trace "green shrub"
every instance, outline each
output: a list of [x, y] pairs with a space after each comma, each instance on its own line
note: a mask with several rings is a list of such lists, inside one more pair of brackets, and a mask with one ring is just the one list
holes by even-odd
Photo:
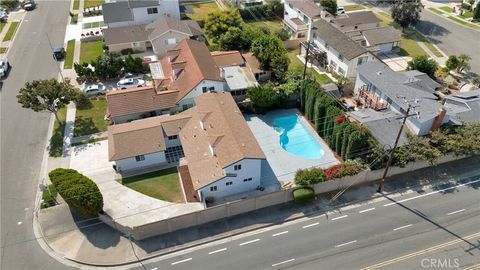
[[295, 189], [293, 192], [294, 202], [298, 204], [305, 204], [311, 201], [315, 198], [315, 193], [313, 189], [309, 187], [303, 187], [301, 188]]
[[326, 180], [326, 177], [322, 169], [318, 168], [313, 168], [311, 169], [299, 170], [296, 172], [295, 179], [295, 184], [301, 186], [307, 186], [315, 184], [322, 182]]
[[101, 193], [96, 184], [92, 180], [76, 171], [77, 170], [69, 169], [59, 168], [50, 172], [49, 175], [50, 179], [58, 192], [60, 194], [70, 207], [74, 209], [81, 215], [88, 218], [93, 217], [97, 217], [103, 208], [103, 198]]
[[16, 0], [4, 0], [0, 1], [0, 6], [5, 8], [9, 10], [10, 10], [16, 7], [18, 3], [18, 1]]
[[51, 185], [48, 185], [48, 189], [43, 190], [42, 194], [42, 198], [43, 202], [41, 206], [41, 208], [47, 208], [55, 205], [56, 203], [56, 198], [58, 193], [54, 185], [53, 184], [49, 184]]
[[88, 109], [92, 107], [93, 105], [87, 94], [85, 92], [78, 90], [74, 100], [76, 105], [77, 109]]
[[132, 48], [126, 48], [124, 49], [123, 49], [119, 52], [123, 55], [127, 55], [135, 53], [134, 52]]

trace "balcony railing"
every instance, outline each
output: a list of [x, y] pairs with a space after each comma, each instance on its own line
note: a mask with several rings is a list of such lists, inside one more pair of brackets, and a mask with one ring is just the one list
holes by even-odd
[[371, 108], [378, 111], [381, 110], [388, 108], [388, 103], [385, 102], [380, 100], [380, 98], [370, 91], [368, 89], [366, 85], [360, 86], [359, 97], [363, 103], [366, 108]]

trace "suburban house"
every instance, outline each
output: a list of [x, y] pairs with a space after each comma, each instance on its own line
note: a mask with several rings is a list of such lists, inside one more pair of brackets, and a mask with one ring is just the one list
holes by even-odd
[[319, 5], [313, 2], [313, 0], [284, 0], [284, 17], [283, 22], [286, 28], [290, 30], [293, 38], [300, 38], [308, 36], [308, 30], [313, 21], [321, 18], [324, 19], [327, 17], [332, 17], [332, 15], [326, 11]]
[[[392, 117], [391, 111], [401, 116], [405, 114], [408, 107], [406, 100], [415, 106], [415, 112], [418, 116], [412, 116], [407, 119], [407, 125], [409, 129], [413, 134], [422, 135], [426, 135], [432, 130], [437, 129], [440, 125], [448, 122], [450, 115], [447, 115], [447, 109], [438, 101], [439, 99], [435, 94], [436, 89], [441, 86], [423, 73], [418, 71], [396, 72], [383, 63], [377, 62], [369, 62], [359, 66], [354, 91], [354, 95], [358, 101], [364, 104], [364, 108], [368, 108], [383, 113], [380, 115], [376, 115], [375, 117], [385, 116], [387, 119]], [[370, 113], [361, 110], [354, 118], [360, 122], [365, 122], [369, 121]], [[389, 129], [386, 124], [383, 129]]]
[[361, 30], [365, 30], [379, 27], [380, 20], [378, 19], [372, 11], [358, 11], [354, 12], [350, 12], [336, 16], [336, 17], [331, 19], [331, 23], [343, 32], [356, 31]]
[[122, 50], [129, 49], [142, 52], [148, 49], [152, 49], [154, 53], [160, 57], [164, 55], [166, 51], [174, 48], [181, 40], [186, 39], [204, 40], [204, 35], [200, 27], [196, 21], [192, 20], [181, 20], [166, 16], [161, 16], [153, 22], [145, 25], [135, 25], [103, 29], [105, 44], [111, 52], [122, 52]]
[[375, 56], [365, 48], [345, 34], [326, 20], [321, 19], [316, 21], [315, 21], [310, 29], [308, 41], [301, 43], [301, 55], [305, 56], [308, 44], [310, 44], [310, 52], [309, 61], [321, 69], [325, 69], [330, 72], [333, 72], [348, 78], [354, 78], [357, 74], [357, 68], [365, 63], [377, 60]]
[[221, 77], [221, 73], [219, 67], [215, 63], [209, 51], [204, 42], [188, 39], [184, 39], [173, 49], [167, 51], [165, 56], [158, 62], [152, 63], [155, 68], [152, 72], [154, 83], [154, 87], [142, 87], [108, 92], [106, 96], [107, 100], [109, 116], [114, 123], [122, 123], [142, 118], [185, 110], [193, 106], [195, 97], [210, 91], [222, 91], [226, 90], [225, 80]]
[[[208, 93], [195, 97], [195, 107], [175, 115], [164, 115], [117, 125], [110, 126], [108, 130], [109, 154], [109, 160], [115, 162], [117, 170], [129, 170], [172, 163], [180, 159], [179, 170], [182, 182], [189, 181], [200, 201], [209, 201], [256, 189], [261, 183], [262, 162], [265, 156], [243, 117], [231, 95], [225, 91], [221, 93]], [[176, 151], [177, 155], [173, 159], [171, 153]]]
[[180, 19], [179, 3], [178, 0], [118, 0], [105, 3], [102, 6], [103, 18], [106, 25], [110, 28], [121, 27], [126, 26], [147, 24], [152, 22], [162, 16], [167, 16]]
[[480, 122], [480, 89], [470, 91], [466, 92], [461, 92], [454, 94], [446, 96], [444, 106], [450, 115], [450, 120], [452, 124], [460, 125], [463, 122]]

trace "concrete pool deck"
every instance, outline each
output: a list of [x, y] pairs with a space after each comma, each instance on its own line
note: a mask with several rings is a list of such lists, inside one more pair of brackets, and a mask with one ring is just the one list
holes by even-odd
[[[296, 171], [300, 169], [304, 169], [314, 167], [327, 168], [340, 163], [332, 151], [319, 135], [315, 131], [297, 109], [289, 109], [287, 110], [277, 110], [269, 112], [265, 115], [245, 115], [246, 121], [266, 156], [267, 160], [277, 179], [283, 183], [293, 181]], [[273, 122], [276, 117], [291, 115], [294, 114], [298, 115], [305, 126], [324, 151], [324, 155], [318, 159], [306, 159], [286, 151], [280, 145], [279, 135], [275, 130], [273, 126]]]

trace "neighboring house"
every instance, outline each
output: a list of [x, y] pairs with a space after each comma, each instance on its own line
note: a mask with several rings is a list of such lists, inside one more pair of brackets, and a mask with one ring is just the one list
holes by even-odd
[[444, 106], [450, 114], [450, 121], [454, 124], [458, 125], [464, 122], [480, 122], [480, 89], [470, 91], [466, 92], [461, 92], [454, 94], [446, 96]]
[[[310, 55], [312, 63], [322, 69], [326, 69], [331, 72], [334, 72], [342, 76], [349, 78], [354, 78], [357, 74], [357, 68], [363, 64], [371, 61], [375, 61], [376, 57], [366, 49], [352, 39], [330, 23], [322, 19], [321, 19], [314, 22], [309, 33], [310, 47]], [[305, 56], [306, 52], [307, 44], [304, 42], [301, 46], [301, 54]]]
[[311, 0], [284, 0], [284, 17], [283, 22], [286, 28], [290, 30], [293, 38], [300, 38], [308, 36], [308, 30], [313, 21], [321, 18], [323, 19], [327, 17], [334, 17], [320, 6]]
[[371, 51], [375, 53], [388, 53], [400, 47], [401, 35], [399, 31], [398, 31], [392, 27], [381, 27], [379, 28], [370, 29], [359, 32], [364, 37], [361, 40], [361, 44], [366, 47]]
[[102, 5], [103, 18], [105, 23], [109, 28], [122, 27], [126, 26], [147, 24], [152, 22], [162, 16], [167, 16], [180, 19], [179, 3], [178, 0], [117, 0], [114, 2], [109, 2]]
[[109, 160], [115, 162], [117, 170], [129, 170], [161, 165], [176, 162], [181, 155], [172, 158], [172, 149], [182, 148], [185, 157], [180, 160], [180, 170], [182, 179], [192, 181], [190, 186], [202, 201], [223, 198], [231, 195], [254, 190], [261, 185], [261, 179], [262, 161], [266, 159], [264, 154], [248, 126], [242, 114], [229, 93], [209, 93], [196, 97], [194, 107], [177, 115], [159, 116], [123, 124], [110, 126], [108, 130], [109, 150]]
[[268, 70], [263, 70], [261, 67], [260, 63], [256, 57], [250, 52], [241, 55], [243, 56], [246, 65], [254, 75], [255, 79], [259, 82], [265, 82], [269, 80], [270, 80], [272, 71]]
[[222, 91], [226, 90], [225, 81], [221, 76], [220, 70], [214, 61], [209, 51], [204, 42], [188, 39], [183, 39], [173, 50], [168, 50], [160, 62], [156, 62], [156, 66], [154, 83], [154, 87], [147, 87], [132, 89], [113, 91], [107, 93], [108, 114], [114, 123], [121, 123], [155, 115], [164, 114], [185, 110], [193, 106], [195, 97], [210, 91]]
[[186, 39], [204, 40], [203, 32], [197, 22], [192, 20], [181, 20], [166, 16], [162, 16], [153, 22], [147, 25], [129, 26], [103, 29], [105, 44], [111, 52], [120, 52], [126, 49], [131, 49], [134, 51], [145, 51], [148, 49], [153, 49], [153, 52], [160, 57], [164, 55], [166, 51], [174, 48], [181, 40]]
[[379, 27], [380, 20], [378, 19], [372, 11], [359, 11], [355, 12], [351, 12], [343, 14], [331, 19], [332, 24], [340, 30], [345, 33], [346, 32], [364, 30], [375, 28]]
[[354, 92], [355, 97], [363, 104], [365, 108], [370, 108], [379, 111], [386, 110], [385, 113], [392, 111], [400, 115], [405, 115], [408, 106], [405, 100], [416, 106], [415, 111], [419, 116], [412, 116], [407, 119], [407, 125], [412, 133], [419, 135], [426, 135], [432, 130], [437, 129], [440, 125], [448, 122], [449, 120], [446, 109], [438, 102], [439, 98], [435, 95], [435, 91], [440, 85], [424, 74], [418, 71], [396, 72], [383, 63], [377, 62], [368, 62], [359, 67]]

